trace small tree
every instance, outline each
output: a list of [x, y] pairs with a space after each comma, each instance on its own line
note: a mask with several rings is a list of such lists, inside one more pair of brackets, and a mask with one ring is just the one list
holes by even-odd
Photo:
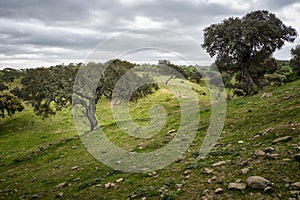
[[24, 108], [23, 104], [22, 104], [21, 100], [12, 94], [7, 92], [0, 94], [0, 115], [3, 119], [6, 115], [6, 112], [8, 116], [10, 116], [14, 115], [17, 111], [19, 112], [23, 110]]
[[292, 68], [294, 73], [295, 72], [299, 77], [300, 75], [300, 45], [297, 45], [295, 48], [291, 49], [291, 55], [292, 57], [290, 61], [290, 65]]
[[246, 94], [253, 93], [255, 84], [260, 87], [259, 83], [262, 76], [267, 70], [262, 68], [268, 68], [269, 65], [264, 65], [263, 63], [272, 56], [272, 53], [283, 46], [285, 41], [292, 42], [294, 41], [297, 35], [296, 30], [283, 24], [282, 21], [273, 14], [265, 10], [260, 10], [258, 11], [251, 12], [240, 18], [229, 18], [218, 24], [214, 24], [204, 29], [204, 42], [202, 45], [210, 55], [212, 57], [216, 56], [216, 63], [219, 70], [224, 71], [230, 74], [234, 73], [241, 78], [240, 80], [244, 82], [246, 86]]

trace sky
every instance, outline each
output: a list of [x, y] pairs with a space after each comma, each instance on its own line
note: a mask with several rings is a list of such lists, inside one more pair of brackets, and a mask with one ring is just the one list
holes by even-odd
[[[214, 61], [200, 46], [203, 41], [203, 29], [228, 17], [240, 17], [251, 11], [265, 9], [273, 13], [282, 20], [285, 25], [291, 26], [300, 32], [300, 1], [296, 0], [164, 0], [91, 0], [87, 1], [77, 0], [60, 0], [54, 1], [28, 0], [24, 1], [14, 0], [0, 0], [0, 70], [6, 67], [21, 68], [51, 66], [63, 63], [80, 63], [95, 59], [103, 62], [116, 57], [136, 62], [156, 62], [161, 59], [167, 59], [180, 64], [187, 62], [202, 65], [209, 65]], [[293, 44], [288, 43], [281, 49], [275, 52], [274, 56], [278, 59], [290, 59], [290, 49], [300, 43], [300, 39], [298, 37]]]

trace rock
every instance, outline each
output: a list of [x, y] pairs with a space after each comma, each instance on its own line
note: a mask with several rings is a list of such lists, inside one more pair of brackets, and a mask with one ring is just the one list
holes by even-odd
[[40, 194], [35, 194], [31, 196], [31, 199], [41, 198], [45, 195], [42, 193], [38, 193]]
[[295, 189], [300, 189], [300, 182], [294, 182], [296, 183], [292, 183], [291, 186]]
[[222, 188], [218, 188], [215, 190], [215, 194], [219, 194], [223, 192], [223, 189]]
[[273, 153], [275, 154], [268, 154], [270, 153], [266, 154], [266, 158], [271, 159], [275, 159], [279, 157], [279, 154]]
[[238, 144], [243, 144], [245, 142], [242, 141], [238, 141]]
[[268, 153], [272, 153], [270, 152], [274, 151], [276, 150], [272, 147], [268, 147], [264, 149], [264, 152]]
[[77, 170], [79, 167], [80, 166], [75, 166], [71, 168], [73, 170]]
[[254, 189], [264, 189], [272, 184], [271, 183], [269, 180], [268, 180], [262, 177], [258, 176], [251, 176], [246, 179], [246, 181], [247, 185]]
[[116, 180], [116, 183], [122, 182], [124, 179], [122, 178], [120, 178]]
[[73, 146], [72, 149], [77, 149], [77, 146]]
[[300, 195], [300, 191], [296, 190], [291, 190], [290, 193], [292, 196], [296, 196]]
[[246, 186], [246, 184], [242, 183], [229, 183], [228, 188], [228, 190], [243, 190], [241, 191], [245, 190]]
[[271, 192], [275, 191], [274, 190], [272, 187], [268, 186], [269, 187], [264, 188], [264, 192], [266, 193]]
[[293, 157], [295, 160], [300, 161], [300, 154], [295, 154]]
[[210, 174], [214, 171], [211, 169], [205, 168], [204, 170], [206, 174]]
[[255, 150], [253, 153], [254, 156], [264, 156], [265, 154], [265, 152], [261, 150]]
[[275, 139], [274, 141], [273, 139], [273, 144], [276, 144], [280, 142], [286, 142], [291, 140], [293, 138], [290, 136], [283, 136], [285, 137], [280, 137]]
[[179, 156], [176, 162], [182, 162], [185, 158], [185, 156]]
[[191, 171], [190, 170], [186, 170], [183, 174], [184, 175], [189, 175]]
[[183, 184], [176, 184], [175, 187], [178, 188], [182, 188], [183, 186]]
[[146, 197], [142, 197], [142, 199], [140, 200], [146, 200], [147, 198]]
[[62, 197], [64, 193], [63, 192], [59, 192], [59, 193], [55, 195], [55, 198], [61, 198]]
[[106, 189], [113, 187], [115, 187], [115, 184], [111, 182], [106, 183], [104, 186]]
[[227, 163], [225, 162], [227, 161], [221, 161], [217, 162], [211, 165], [213, 167], [219, 166]]
[[79, 181], [80, 180], [79, 176], [78, 178], [73, 179], [73, 182]]
[[157, 175], [157, 174], [154, 170], [153, 172], [149, 172], [148, 175], [153, 177]]
[[261, 96], [261, 98], [267, 98], [272, 96], [272, 93], [263, 93]]
[[56, 184], [56, 188], [60, 189], [65, 187], [69, 185], [68, 184], [67, 182], [63, 182], [61, 183], [57, 185]]
[[242, 175], [243, 174], [247, 174], [249, 172], [249, 168], [244, 168], [242, 169], [241, 170]]

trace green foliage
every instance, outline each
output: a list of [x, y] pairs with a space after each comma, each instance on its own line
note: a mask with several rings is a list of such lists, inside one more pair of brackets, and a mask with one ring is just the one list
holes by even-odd
[[16, 111], [20, 112], [21, 111], [25, 108], [24, 107], [21, 101], [17, 97], [10, 93], [2, 93], [4, 94], [0, 94], [0, 115], [3, 119], [6, 115], [6, 112], [8, 116], [10, 116], [14, 115]]
[[300, 45], [297, 45], [295, 48], [291, 49], [291, 55], [292, 57], [290, 61], [290, 65], [292, 68], [294, 73], [295, 72], [299, 77], [300, 75]]
[[0, 82], [0, 91], [6, 90], [9, 89], [5, 84]]
[[253, 86], [257, 85], [260, 89], [262, 86], [260, 83], [264, 74], [277, 68], [275, 60], [271, 57], [273, 52], [283, 46], [285, 41], [292, 42], [296, 39], [297, 33], [295, 29], [286, 26], [273, 14], [265, 10], [252, 11], [241, 18], [229, 18], [218, 24], [214, 24], [204, 29], [204, 43], [201, 45], [204, 47], [211, 57], [216, 56], [216, 64], [220, 71], [225, 71], [230, 74], [236, 74], [238, 80], [244, 82], [246, 86], [245, 90], [246, 94], [250, 94], [255, 90]]
[[29, 101], [34, 108], [34, 110], [37, 115], [41, 115], [45, 117], [49, 115], [55, 114], [55, 111], [59, 110], [63, 107], [71, 103], [73, 90], [73, 85], [78, 68], [78, 66], [71, 65], [67, 66], [58, 65], [54, 67], [46, 68], [27, 69], [25, 74], [21, 81], [23, 87], [22, 87], [21, 91], [23, 99]]

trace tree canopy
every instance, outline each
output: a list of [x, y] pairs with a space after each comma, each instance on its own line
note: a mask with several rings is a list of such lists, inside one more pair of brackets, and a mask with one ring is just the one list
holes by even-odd
[[291, 55], [292, 57], [290, 61], [290, 65], [292, 68], [294, 73], [295, 72], [299, 77], [300, 75], [300, 45], [295, 46], [297, 47], [291, 49]]
[[255, 85], [261, 88], [260, 81], [265, 73], [274, 69], [274, 60], [272, 57], [272, 53], [283, 46], [285, 42], [293, 42], [298, 34], [295, 29], [289, 26], [284, 25], [282, 21], [273, 14], [265, 10], [259, 10], [248, 13], [243, 18], [231, 17], [220, 22], [222, 23], [214, 24], [204, 29], [204, 41], [201, 47], [205, 48], [211, 57], [216, 56], [216, 64], [220, 71], [225, 71], [230, 74], [234, 74], [238, 77], [237, 80], [239, 80], [245, 84], [245, 91], [247, 95], [254, 91]]
[[18, 98], [12, 94], [7, 92], [5, 92], [0, 94], [0, 115], [3, 119], [6, 115], [10, 116], [14, 115], [17, 111], [19, 112], [23, 110], [24, 108], [23, 104], [22, 103], [19, 98]]

